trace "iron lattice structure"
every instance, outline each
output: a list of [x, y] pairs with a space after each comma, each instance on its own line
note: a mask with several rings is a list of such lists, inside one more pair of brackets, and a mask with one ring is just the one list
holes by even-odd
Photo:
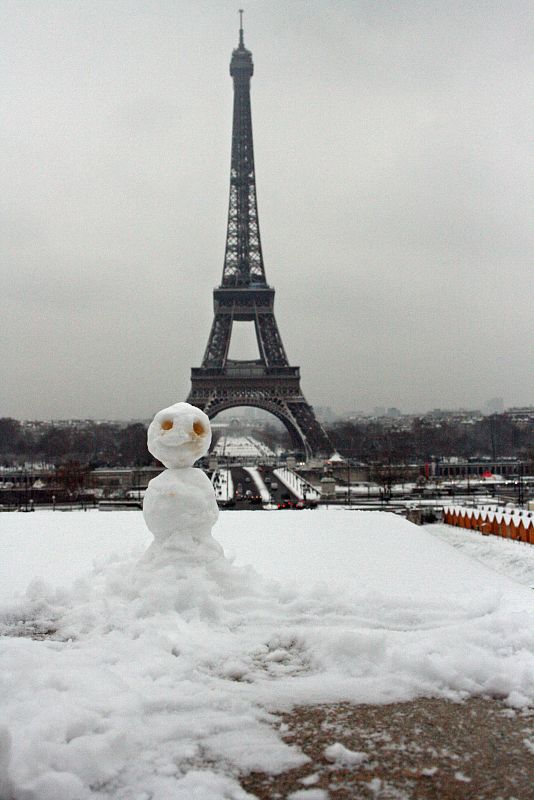
[[[250, 80], [253, 74], [252, 53], [245, 48], [241, 25], [238, 47], [233, 51], [230, 66], [234, 87], [233, 123], [229, 207], [224, 265], [221, 285], [214, 290], [214, 319], [201, 367], [192, 369], [192, 385], [188, 401], [203, 410], [211, 419], [225, 409], [241, 406], [254, 406], [272, 413], [284, 424], [290, 435], [293, 448], [309, 457], [314, 455], [329, 456], [333, 450], [331, 443], [301, 391], [299, 367], [289, 365], [274, 314], [274, 289], [267, 284], [262, 253], [257, 207], [250, 94]], [[260, 357], [252, 362], [228, 359], [233, 321], [253, 321]]]

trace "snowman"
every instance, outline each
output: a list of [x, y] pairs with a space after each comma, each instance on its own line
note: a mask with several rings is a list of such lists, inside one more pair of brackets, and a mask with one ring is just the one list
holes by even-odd
[[222, 548], [212, 537], [211, 530], [218, 517], [218, 509], [212, 484], [203, 471], [192, 466], [194, 462], [207, 453], [211, 440], [211, 428], [208, 416], [194, 406], [184, 402], [180, 402], [158, 412], [148, 428], [148, 449], [153, 456], [163, 463], [166, 469], [149, 482], [143, 505], [143, 515], [148, 528], [155, 538], [144, 557], [145, 562], [159, 562], [211, 560], [222, 556]]

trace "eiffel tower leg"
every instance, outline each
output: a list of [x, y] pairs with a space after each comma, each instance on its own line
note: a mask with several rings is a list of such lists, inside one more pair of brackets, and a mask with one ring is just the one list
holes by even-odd
[[230, 342], [232, 325], [232, 315], [229, 313], [216, 313], [214, 317], [210, 334], [203, 361], [203, 366], [221, 368], [224, 364], [226, 360]]
[[257, 315], [257, 333], [259, 350], [265, 361], [268, 366], [283, 366], [288, 364], [287, 358], [279, 332], [274, 313], [261, 313]]
[[302, 395], [294, 401], [292, 400], [287, 403], [288, 411], [294, 420], [304, 442], [307, 456], [316, 455], [331, 456], [333, 450], [332, 445], [326, 433], [316, 417], [312, 407], [306, 401]]

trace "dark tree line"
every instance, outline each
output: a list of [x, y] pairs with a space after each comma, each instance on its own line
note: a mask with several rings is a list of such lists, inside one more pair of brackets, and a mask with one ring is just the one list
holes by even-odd
[[[506, 414], [488, 416], [470, 423], [446, 420], [438, 422], [429, 418], [415, 418], [408, 429], [384, 424], [379, 421], [348, 421], [335, 423], [327, 429], [335, 447], [343, 456], [366, 463], [399, 464], [427, 462], [433, 457], [459, 456], [464, 457], [517, 457], [525, 461], [534, 461], [534, 422], [516, 422]], [[92, 468], [106, 466], [148, 466], [154, 462], [146, 447], [146, 427], [142, 424], [99, 423], [86, 421], [65, 426], [48, 423], [23, 424], [11, 418], [1, 418], [0, 423], [0, 463], [7, 464], [42, 461], [56, 465], [78, 463]], [[286, 432], [272, 426], [248, 432], [273, 448], [277, 446], [285, 447], [288, 441]]]
[[147, 466], [154, 462], [146, 447], [146, 427], [140, 423], [131, 424], [126, 426], [114, 423], [99, 423], [85, 422], [68, 426], [59, 426], [52, 423], [40, 423], [34, 426], [23, 425], [15, 419], [3, 418], [0, 422], [0, 461], [6, 465], [28, 461], [42, 461], [55, 464], [65, 464], [75, 462], [88, 465], [92, 468], [104, 466]]
[[[7, 465], [28, 462], [44, 462], [56, 465], [75, 464], [86, 465], [90, 468], [124, 466], [146, 466], [157, 463], [148, 452], [146, 443], [147, 431], [146, 426], [140, 423], [125, 425], [117, 423], [100, 423], [85, 421], [67, 426], [41, 422], [28, 425], [11, 418], [0, 418], [0, 463]], [[248, 431], [251, 435], [272, 447], [287, 445], [289, 440], [286, 432], [273, 426], [267, 426], [261, 429]], [[212, 440], [214, 445], [220, 435], [220, 431], [214, 430]]]
[[515, 421], [505, 414], [489, 416], [469, 423], [449, 421], [436, 422], [428, 418], [416, 418], [408, 429], [393, 428], [378, 422], [340, 422], [331, 426], [328, 431], [333, 442], [341, 455], [364, 462], [393, 463], [416, 463], [427, 462], [433, 457], [516, 457], [529, 462], [534, 459], [534, 424]]

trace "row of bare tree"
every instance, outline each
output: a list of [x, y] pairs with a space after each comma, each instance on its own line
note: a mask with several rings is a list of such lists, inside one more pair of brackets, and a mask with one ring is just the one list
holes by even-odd
[[339, 422], [331, 426], [328, 432], [338, 451], [343, 455], [362, 462], [395, 463], [426, 463], [433, 457], [488, 457], [494, 459], [505, 457], [514, 457], [531, 462], [534, 458], [534, 423], [517, 422], [504, 413], [469, 422], [442, 421], [438, 423], [428, 418], [415, 418], [408, 429], [394, 428], [379, 421], [367, 422]]
[[[414, 419], [409, 428], [395, 427], [376, 421], [351, 421], [337, 422], [327, 429], [335, 448], [344, 456], [363, 463], [405, 464], [427, 462], [433, 457], [459, 456], [464, 457], [516, 457], [526, 462], [534, 460], [534, 423], [515, 421], [504, 413], [471, 422], [435, 421], [425, 417]], [[106, 466], [147, 466], [154, 462], [146, 448], [146, 427], [142, 424], [101, 423], [86, 421], [66, 426], [52, 423], [35, 423], [30, 426], [10, 418], [1, 418], [0, 423], [0, 462], [6, 465], [28, 461], [42, 461], [59, 464], [75, 461], [91, 467]], [[250, 433], [276, 450], [289, 446], [286, 434], [275, 427], [263, 427]]]

